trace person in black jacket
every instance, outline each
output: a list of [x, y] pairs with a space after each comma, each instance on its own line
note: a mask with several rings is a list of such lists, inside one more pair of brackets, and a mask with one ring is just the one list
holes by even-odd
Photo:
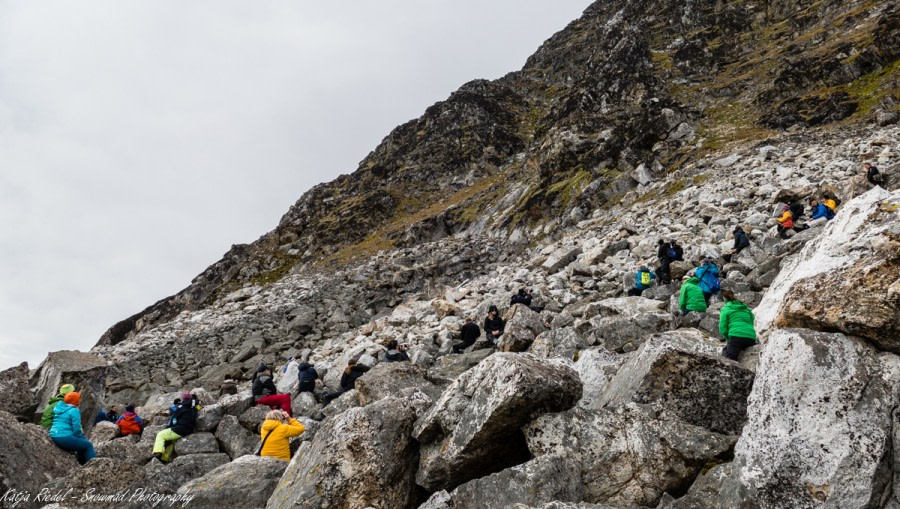
[[370, 368], [361, 364], [357, 364], [357, 361], [351, 359], [348, 364], [343, 373], [340, 382], [340, 389], [335, 392], [325, 394], [323, 398], [325, 407], [333, 400], [337, 398], [344, 393], [349, 391], [355, 388], [356, 380], [365, 374]]
[[315, 388], [315, 382], [318, 377], [318, 372], [314, 369], [314, 365], [305, 362], [298, 365], [298, 374], [299, 384], [298, 393], [307, 392], [313, 393]]
[[736, 254], [750, 245], [750, 241], [748, 236], [741, 226], [742, 225], [737, 225], [733, 231], [734, 239], [734, 247], [733, 245], [734, 254]]
[[532, 302], [533, 297], [530, 289], [525, 288], [521, 288], [511, 299], [510, 305], [521, 304], [528, 306], [530, 306]]
[[499, 309], [494, 305], [490, 305], [488, 315], [485, 319], [484, 324], [485, 335], [492, 343], [496, 344], [503, 333], [505, 328], [505, 323], [499, 315]]
[[660, 238], [658, 242], [658, 250], [657, 254], [660, 264], [657, 273], [660, 280], [660, 284], [667, 284], [671, 283], [670, 263], [675, 259], [670, 254], [671, 245]]
[[474, 344], [477, 339], [481, 334], [481, 330], [476, 323], [475, 324], [471, 316], [466, 318], [465, 323], [460, 330], [462, 342], [457, 344], [453, 345], [452, 349], [453, 353], [461, 353], [462, 350]]
[[674, 252], [674, 256], [673, 261], [684, 261], [684, 256], [683, 258], [684, 252], [683, 247], [677, 243], [674, 239], [669, 242], [671, 247]]
[[870, 163], [864, 163], [864, 168], [866, 171], [866, 177], [868, 182], [874, 186], [883, 186], [884, 182], [883, 178], [878, 169], [878, 168]]
[[290, 416], [292, 415], [291, 398], [290, 394], [279, 394], [273, 380], [270, 367], [264, 367], [262, 372], [258, 372], [252, 386], [252, 394], [256, 405], [264, 405], [269, 406], [273, 410], [277, 408], [283, 410]]
[[411, 361], [406, 351], [406, 345], [398, 344], [397, 340], [390, 340], [387, 346], [388, 349], [385, 354], [385, 360], [388, 362], [396, 362]]
[[184, 393], [181, 397], [181, 401], [171, 417], [167, 428], [158, 432], [155, 438], [153, 450], [153, 457], [165, 463], [169, 462], [174, 451], [174, 445], [177, 440], [193, 433], [196, 424], [197, 416], [197, 411], [194, 396], [190, 393]]

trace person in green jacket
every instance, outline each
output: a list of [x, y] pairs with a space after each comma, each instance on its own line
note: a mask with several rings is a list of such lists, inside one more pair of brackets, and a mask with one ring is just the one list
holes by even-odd
[[723, 338], [722, 342], [728, 340], [723, 350], [723, 356], [736, 361], [743, 350], [756, 344], [756, 335], [754, 327], [754, 316], [752, 312], [746, 305], [735, 298], [733, 291], [726, 289], [723, 293], [725, 304], [720, 312], [719, 331]]
[[54, 418], [54, 409], [58, 403], [64, 400], [65, 395], [75, 391], [75, 387], [71, 384], [63, 384], [60, 388], [58, 395], [49, 399], [48, 403], [43, 412], [40, 423], [43, 428], [50, 430], [52, 426]]
[[703, 293], [699, 285], [700, 280], [691, 273], [686, 281], [682, 283], [679, 301], [679, 308], [682, 315], [686, 315], [690, 311], [694, 311], [700, 313], [706, 312], [707, 306]]

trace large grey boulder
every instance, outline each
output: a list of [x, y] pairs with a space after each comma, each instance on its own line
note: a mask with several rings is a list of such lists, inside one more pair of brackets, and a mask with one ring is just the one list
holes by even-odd
[[439, 388], [425, 378], [426, 372], [423, 368], [409, 362], [383, 362], [374, 367], [356, 382], [355, 388], [359, 396], [360, 404], [366, 405], [387, 397], [396, 396], [401, 390], [411, 388], [419, 389], [433, 400], [437, 399], [441, 392]]
[[89, 436], [89, 438], [95, 446], [102, 443], [112, 440], [118, 436], [120, 429], [116, 424], [108, 421], [102, 421], [94, 425], [94, 428]]
[[208, 432], [196, 432], [175, 441], [175, 453], [178, 455], [185, 455], [211, 453], [215, 453], [219, 452], [218, 443], [214, 435]]
[[413, 435], [421, 445], [421, 459], [416, 481], [429, 490], [450, 489], [469, 480], [503, 469], [505, 461], [516, 461], [522, 454], [520, 427], [541, 413], [562, 411], [572, 407], [582, 395], [582, 386], [577, 373], [568, 363], [554, 359], [541, 359], [531, 354], [498, 353], [485, 360], [473, 369], [462, 374], [446, 389], [441, 397], [416, 424]]
[[149, 449], [142, 449], [139, 443], [140, 435], [130, 435], [101, 443], [95, 443], [94, 446], [97, 457], [113, 458], [137, 465], [144, 465], [149, 459], [150, 453]]
[[432, 367], [428, 369], [428, 379], [440, 385], [446, 385], [452, 383], [458, 376], [477, 365], [482, 361], [495, 353], [494, 349], [480, 349], [469, 352], [465, 352], [461, 354], [455, 354], [445, 355], [437, 359]]
[[256, 405], [248, 408], [237, 417], [241, 425], [245, 427], [247, 430], [258, 434], [259, 427], [265, 419], [266, 415], [272, 410], [270, 408], [264, 405]]
[[895, 389], [900, 381], [900, 360], [896, 355], [879, 352], [864, 342], [838, 333], [826, 333], [801, 329], [785, 329], [772, 332], [762, 356], [748, 407], [748, 422], [735, 448], [734, 474], [730, 479], [737, 487], [725, 483], [720, 502], [724, 506], [750, 500], [762, 507], [832, 507], [849, 508], [879, 507], [891, 493], [893, 457], [892, 412], [897, 405]]
[[225, 415], [215, 432], [215, 436], [221, 450], [229, 455], [233, 459], [249, 454], [253, 454], [259, 445], [260, 437], [252, 433], [242, 426], [236, 417], [231, 415]]
[[537, 336], [544, 332], [546, 328], [540, 314], [533, 311], [527, 306], [520, 304], [516, 304], [509, 309], [504, 317], [506, 324], [503, 333], [497, 343], [497, 347], [500, 351], [511, 352], [522, 352], [527, 350]]
[[674, 326], [673, 316], [665, 310], [665, 303], [659, 301], [637, 297], [621, 297], [606, 299], [593, 303], [586, 309], [586, 316], [591, 319], [577, 323], [576, 328], [580, 333], [594, 336], [598, 344], [611, 351], [634, 351], [646, 337], [654, 333], [667, 331]]
[[747, 399], [753, 384], [753, 372], [726, 358], [680, 349], [663, 339], [651, 338], [620, 368], [601, 394], [598, 402], [601, 407], [619, 406], [630, 401], [647, 406], [664, 418], [674, 418], [724, 434], [739, 434], [746, 418]]
[[[149, 496], [164, 496], [171, 493], [167, 486], [161, 485], [149, 476], [143, 467], [112, 458], [95, 458], [80, 468], [73, 468], [67, 475], [55, 478], [41, 487], [51, 493], [68, 493], [68, 497], [58, 502], [65, 507], [85, 507], [105, 509], [121, 508], [126, 502], [128, 507], [144, 508], [159, 507], [160, 501]], [[95, 498], [89, 502], [80, 500], [87, 494]]]
[[507, 509], [517, 504], [535, 505], [553, 501], [580, 502], [582, 498], [581, 478], [578, 464], [565, 456], [546, 455], [488, 476], [470, 481], [461, 485], [447, 495], [443, 492], [438, 492], [428, 501], [434, 509], [440, 508], [455, 509], [475, 508], [486, 509]]
[[309, 392], [300, 392], [297, 396], [292, 399], [292, 407], [294, 418], [303, 416], [308, 417], [314, 416], [320, 411], [321, 407], [313, 393]]
[[164, 488], [166, 492], [174, 493], [183, 485], [190, 481], [200, 477], [220, 466], [230, 462], [229, 455], [222, 453], [205, 453], [177, 457], [171, 463], [167, 464], [154, 460], [146, 465], [145, 470], [149, 479], [154, 483]]
[[843, 205], [834, 219], [796, 255], [789, 256], [756, 311], [758, 329], [764, 331], [774, 327], [795, 327], [826, 331], [837, 331], [866, 338], [881, 349], [900, 353], [900, 265], [900, 224], [896, 210], [900, 202], [900, 191], [890, 192], [877, 187]]
[[588, 346], [582, 335], [572, 326], [552, 329], [539, 334], [529, 348], [528, 351], [540, 357], [547, 358], [559, 358], [563, 359], [574, 360], [576, 353]]
[[44, 429], [37, 425], [18, 422], [14, 416], [4, 411], [0, 411], [0, 472], [0, 491], [5, 493], [9, 490], [36, 494], [41, 486], [52, 479], [66, 475], [73, 470], [78, 469], [78, 464], [72, 455], [60, 449], [53, 443]]
[[542, 268], [549, 273], [554, 273], [559, 271], [564, 268], [575, 260], [577, 256], [581, 254], [582, 250], [579, 246], [565, 246], [553, 251], [542, 264], [541, 267]]
[[30, 389], [29, 382], [29, 369], [26, 361], [19, 365], [0, 372], [0, 411], [8, 412], [25, 420], [30, 420], [36, 409], [36, 402]]
[[274, 508], [297, 507], [311, 508], [328, 507], [409, 507], [415, 491], [416, 446], [411, 437], [416, 411], [402, 399], [389, 397], [363, 407], [352, 408], [325, 421], [311, 442], [303, 442], [271, 497], [267, 507]]
[[583, 385], [583, 394], [577, 405], [586, 409], [598, 409], [602, 406], [600, 397], [625, 361], [627, 356], [615, 354], [601, 347], [594, 347], [579, 352], [577, 361], [575, 363], [575, 368]]
[[38, 405], [36, 411], [35, 422], [39, 421], [40, 415], [50, 398], [57, 395], [62, 384], [72, 384], [81, 396], [79, 407], [82, 417], [83, 432], [88, 435], [93, 427], [95, 417], [105, 396], [105, 378], [107, 371], [107, 361], [101, 357], [93, 354], [76, 351], [57, 351], [49, 354], [32, 375], [30, 382]]
[[710, 432], [703, 428], [678, 421], [665, 421], [652, 418], [634, 404], [630, 403], [614, 410], [587, 411], [580, 407], [564, 413], [544, 415], [524, 427], [529, 449], [535, 455], [556, 454], [571, 457], [580, 467], [585, 502], [619, 505], [632, 504], [654, 506], [665, 492], [680, 488], [693, 479], [710, 459], [727, 455], [737, 438]]
[[178, 491], [179, 495], [193, 497], [188, 506], [197, 509], [221, 509], [225, 507], [237, 507], [249, 509], [259, 509], [265, 507], [289, 462], [274, 458], [250, 455], [241, 457], [232, 462], [223, 465], [183, 485]]
[[239, 416], [245, 411], [253, 405], [253, 399], [251, 391], [244, 391], [236, 394], [223, 396], [219, 401], [218, 404], [222, 406], [225, 415]]
[[202, 405], [198, 413], [195, 431], [206, 432], [213, 432], [219, 424], [225, 414], [225, 409], [223, 405], [220, 404]]

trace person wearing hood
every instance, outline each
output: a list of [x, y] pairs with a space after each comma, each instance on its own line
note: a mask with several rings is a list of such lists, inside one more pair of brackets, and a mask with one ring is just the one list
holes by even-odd
[[659, 238], [658, 245], [657, 255], [660, 264], [657, 273], [659, 276], [661, 284], [665, 285], [671, 283], [670, 265], [674, 258], [675, 253], [670, 244]]
[[137, 434], [141, 434], [144, 428], [144, 423], [140, 417], [135, 412], [135, 408], [133, 404], [129, 404], [125, 406], [125, 412], [117, 419], [116, 424], [119, 428], [122, 436]]
[[398, 344], [397, 340], [390, 340], [387, 346], [387, 350], [385, 354], [385, 362], [397, 362], [410, 361], [409, 355], [406, 351], [406, 346], [402, 344]]
[[699, 286], [700, 280], [692, 272], [686, 276], [686, 280], [682, 283], [679, 300], [679, 308], [683, 316], [692, 311], [702, 313], [706, 312], [707, 306], [703, 292]]
[[749, 237], [741, 226], [742, 225], [737, 225], [733, 231], [734, 239], [733, 254], [737, 254], [745, 248], [749, 247], [750, 243]]
[[530, 307], [533, 299], [532, 293], [530, 289], [522, 288], [511, 298], [510, 305], [521, 304], [525, 305]]
[[95, 451], [92, 443], [85, 438], [81, 422], [81, 414], [78, 407], [80, 403], [80, 394], [76, 392], [68, 392], [64, 397], [63, 401], [57, 403], [53, 410], [54, 415], [49, 434], [54, 443], [64, 450], [76, 453], [76, 457], [79, 463], [83, 465], [95, 457]]
[[298, 364], [298, 378], [299, 382], [298, 389], [298, 393], [307, 392], [313, 393], [315, 388], [315, 382], [318, 377], [318, 374], [314, 367], [314, 365], [306, 362]]
[[180, 397], [181, 401], [170, 419], [168, 427], [158, 432], [155, 438], [152, 456], [165, 463], [169, 462], [174, 451], [174, 444], [178, 440], [193, 433], [196, 424], [197, 416], [197, 410], [192, 393], [185, 393]]
[[266, 416], [266, 420], [262, 423], [260, 431], [261, 444], [258, 456], [274, 457], [286, 461], [291, 461], [290, 444], [290, 438], [301, 435], [305, 430], [304, 426], [285, 412], [281, 410], [272, 410]]
[[252, 385], [252, 394], [256, 405], [264, 405], [268, 406], [272, 409], [278, 408], [292, 415], [291, 399], [290, 394], [283, 393], [279, 394], [273, 380], [271, 369], [266, 366], [262, 371], [258, 372], [255, 380]]
[[74, 386], [71, 384], [64, 384], [60, 387], [59, 394], [49, 399], [48, 403], [43, 411], [40, 423], [43, 428], [50, 430], [54, 419], [54, 410], [58, 403], [62, 402], [65, 396], [75, 390]]
[[641, 266], [635, 274], [635, 282], [633, 287], [628, 292], [628, 296], [641, 296], [643, 291], [650, 288], [653, 280], [656, 279], [656, 275], [646, 266]]
[[467, 316], [465, 320], [465, 324], [462, 326], [460, 331], [462, 342], [452, 346], [452, 352], [458, 354], [473, 344], [481, 334], [481, 330], [475, 322], [472, 316]]
[[790, 205], [784, 205], [782, 208], [782, 216], [776, 220], [778, 222], [777, 231], [780, 238], [784, 239], [788, 239], [787, 230], [794, 229], [794, 219], [791, 210]]
[[694, 271], [694, 275], [700, 280], [699, 286], [703, 294], [705, 301], [708, 307], [712, 295], [716, 294], [720, 291], [719, 270], [714, 260], [710, 257], [703, 257], [700, 261], [700, 266]]
[[350, 359], [341, 377], [339, 390], [335, 392], [325, 394], [323, 397], [324, 406], [327, 406], [332, 400], [337, 398], [343, 394], [355, 388], [355, 384], [358, 379], [371, 369], [363, 364], [358, 364], [355, 359]]
[[754, 316], [751, 310], [743, 303], [735, 298], [733, 291], [726, 289], [723, 293], [725, 304], [720, 312], [719, 325], [719, 332], [727, 343], [722, 352], [725, 357], [737, 361], [741, 352], [745, 349], [756, 344], [756, 335], [754, 325]]
[[493, 344], [497, 344], [500, 337], [503, 333], [505, 328], [505, 323], [501, 317], [500, 319], [498, 308], [494, 305], [490, 305], [488, 315], [485, 319], [484, 324], [485, 335]]

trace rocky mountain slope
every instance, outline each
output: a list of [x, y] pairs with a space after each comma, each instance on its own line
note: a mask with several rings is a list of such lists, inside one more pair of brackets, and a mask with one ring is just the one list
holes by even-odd
[[[900, 223], [898, 95], [898, 6], [888, 2], [786, 1], [714, 2], [639, 0], [625, 4], [601, 0], [540, 48], [521, 70], [494, 82], [474, 81], [393, 132], [351, 173], [301, 196], [275, 229], [250, 245], [236, 246], [182, 291], [113, 326], [90, 353], [56, 352], [34, 371], [24, 366], [0, 373], [0, 408], [27, 420], [67, 380], [82, 390], [85, 429], [100, 404], [136, 402], [151, 425], [141, 438], [115, 438], [115, 430], [101, 423], [92, 433], [100, 458], [60, 478], [72, 462], [38, 434], [1, 411], [0, 444], [27, 442], [36, 460], [32, 471], [0, 456], [0, 489], [135, 492], [141, 487], [184, 506], [401, 508], [538, 507], [900, 507], [900, 384]], [[295, 443], [290, 464], [251, 456], [266, 409], [251, 406], [248, 381], [260, 360], [286, 367], [278, 382], [284, 392], [297, 388], [291, 357], [313, 362], [321, 375], [318, 391], [335, 390], [348, 359], [374, 366], [351, 391], [324, 408], [307, 393], [294, 396], [293, 408], [308, 430]], [[715, 258], [724, 272], [723, 285], [754, 310], [762, 342], [734, 362], [719, 356], [718, 298], [704, 315], [673, 316], [682, 275], [693, 269], [701, 255]], [[168, 466], [150, 459], [150, 445], [172, 398], [189, 388], [204, 401], [197, 433], [178, 442], [178, 458]], [[774, 235], [774, 213], [789, 196], [819, 196], [826, 191], [841, 200], [835, 220], [782, 241]], [[678, 239], [687, 261], [672, 264], [674, 283], [655, 286], [639, 297], [625, 297], [637, 266], [655, 264], [656, 240]], [[483, 338], [460, 355], [449, 353], [466, 316], [482, 319], [494, 304], [509, 322], [496, 348]], [[392, 339], [408, 344], [411, 363], [383, 363], [384, 346]], [[871, 188], [859, 171], [862, 160], [874, 162], [889, 177], [886, 187]], [[513, 291], [533, 287], [541, 312], [507, 304]], [[725, 262], [737, 223], [751, 235], [751, 247]], [[62, 506], [104, 507], [115, 502], [68, 500]], [[218, 394], [227, 379], [238, 381], [238, 395]]]

